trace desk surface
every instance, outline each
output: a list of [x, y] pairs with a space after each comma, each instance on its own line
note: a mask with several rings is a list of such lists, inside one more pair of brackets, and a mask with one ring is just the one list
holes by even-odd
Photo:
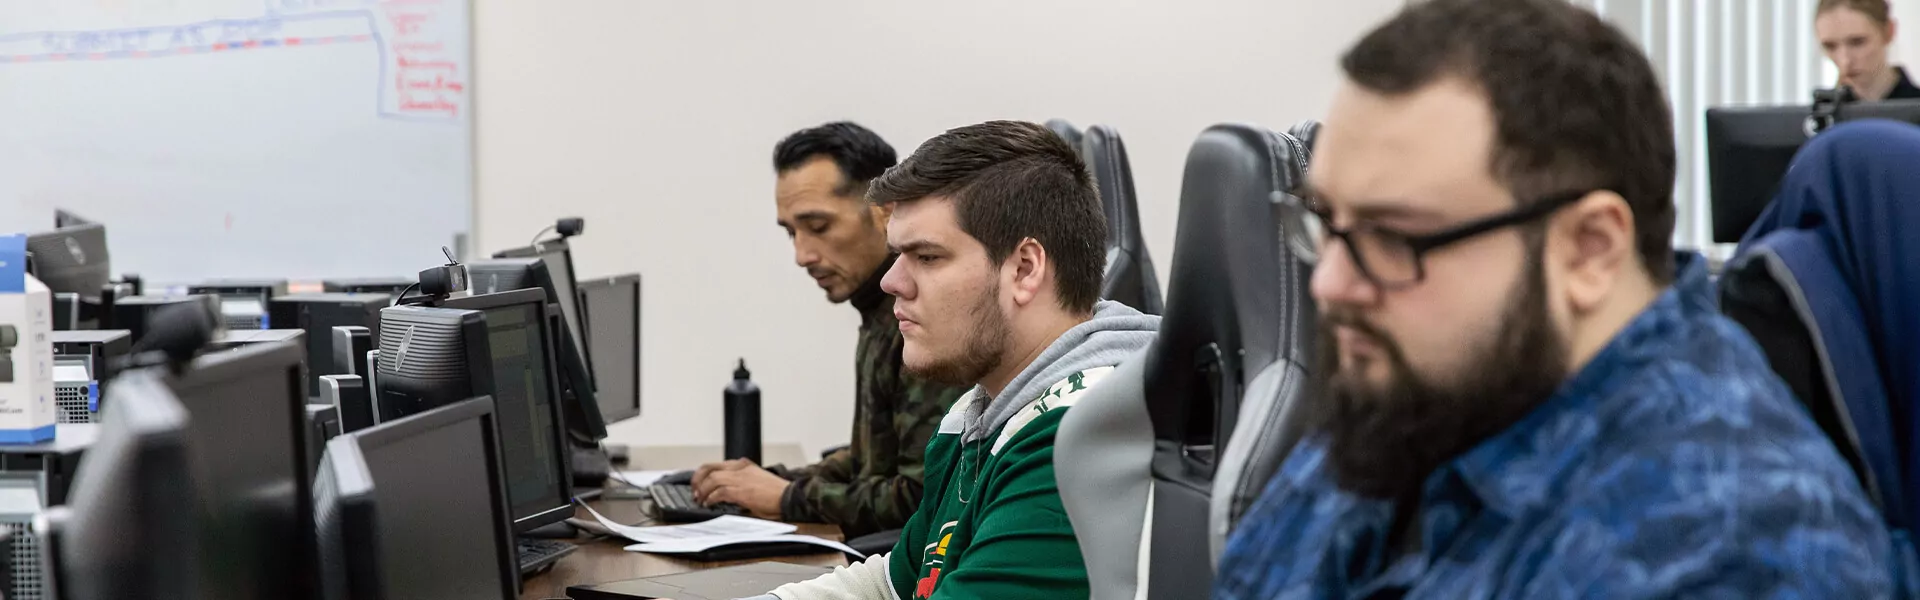
[[[624, 551], [625, 540], [603, 538], [590, 540], [582, 539], [577, 551], [563, 558], [548, 572], [527, 578], [519, 600], [543, 600], [551, 598], [564, 598], [567, 586], [609, 582], [762, 561], [776, 561], [815, 566], [838, 566], [846, 564], [844, 555], [834, 552], [728, 562], [697, 562], [668, 556]], [[675, 460], [689, 456], [706, 454], [705, 450], [677, 447], [669, 449], [634, 448], [635, 468], [662, 469], [693, 466]], [[648, 501], [629, 499], [599, 499], [588, 504], [609, 518], [620, 523], [639, 523], [647, 518]], [[838, 526], [819, 524], [799, 524], [798, 533], [839, 541], [843, 539]], [[776, 448], [770, 445], [767, 449], [768, 459], [783, 454], [780, 458], [798, 457], [800, 453], [797, 446], [786, 452], [775, 452]], [[576, 510], [578, 518], [591, 520], [592, 516], [585, 510]], [[721, 452], [715, 447], [710, 454], [717, 457]]]

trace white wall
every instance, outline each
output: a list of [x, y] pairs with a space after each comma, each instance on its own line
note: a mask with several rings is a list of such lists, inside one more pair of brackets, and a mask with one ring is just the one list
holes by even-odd
[[643, 445], [720, 443], [721, 393], [737, 356], [746, 358], [764, 392], [765, 439], [801, 443], [811, 450], [847, 441], [852, 410], [853, 346], [858, 319], [850, 307], [829, 305], [793, 262], [787, 240], [774, 223], [770, 153], [776, 140], [796, 129], [835, 119], [855, 119], [886, 136], [903, 155], [945, 128], [998, 118], [1106, 123], [1117, 127], [1129, 145], [1149, 250], [1163, 270], [1171, 254], [1182, 165], [1187, 146], [1204, 127], [1223, 121], [1251, 121], [1278, 129], [1321, 113], [1338, 79], [1337, 54], [1402, 0], [1225, 0], [1201, 2], [1130, 0], [915, 2], [812, 0], [805, 2], [637, 2], [629, 0], [476, 0], [477, 246], [486, 251], [522, 244], [556, 216], [584, 216], [589, 230], [574, 243], [581, 276], [640, 271], [645, 277], [643, 417], [615, 427], [616, 440]]
[[1909, 77], [1920, 76], [1915, 74], [1915, 70], [1920, 68], [1920, 28], [1920, 15], [1920, 0], [1894, 0], [1890, 7], [1900, 30], [1896, 32], [1895, 52], [1897, 53], [1893, 60], [1908, 67]]

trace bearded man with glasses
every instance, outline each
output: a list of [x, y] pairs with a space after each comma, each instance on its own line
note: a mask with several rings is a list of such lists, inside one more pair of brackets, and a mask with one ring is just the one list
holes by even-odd
[[1883, 598], [1891, 592], [1890, 536], [1847, 465], [1772, 370], [1750, 336], [1716, 311], [1703, 258], [1673, 251], [1675, 155], [1671, 115], [1649, 62], [1627, 38], [1585, 10], [1561, 0], [1434, 0], [1413, 3], [1343, 56], [1345, 79], [1321, 131], [1308, 181], [1294, 199], [1306, 213], [1298, 228], [1319, 250], [1310, 289], [1321, 314], [1316, 361], [1326, 388], [1304, 407], [1309, 432], [1232, 534], [1218, 567], [1215, 598]]

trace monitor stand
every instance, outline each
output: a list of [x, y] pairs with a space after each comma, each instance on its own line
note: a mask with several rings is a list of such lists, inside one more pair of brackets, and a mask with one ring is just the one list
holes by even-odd
[[612, 465], [607, 453], [596, 443], [590, 446], [583, 446], [577, 441], [569, 441], [573, 481], [574, 487], [587, 487], [600, 488], [611, 475]]
[[562, 540], [573, 539], [578, 536], [578, 531], [573, 525], [566, 521], [560, 521], [523, 532], [517, 537], [528, 539], [558, 539]]

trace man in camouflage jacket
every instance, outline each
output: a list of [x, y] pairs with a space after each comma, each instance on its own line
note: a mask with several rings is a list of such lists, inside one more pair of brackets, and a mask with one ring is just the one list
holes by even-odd
[[734, 503], [759, 516], [797, 522], [825, 522], [839, 525], [849, 538], [903, 526], [921, 502], [925, 448], [950, 407], [965, 389], [921, 382], [902, 374], [902, 339], [893, 311], [893, 297], [880, 290], [880, 279], [896, 259], [887, 251], [885, 233], [889, 209], [864, 202], [865, 184], [895, 163], [895, 152], [878, 135], [856, 124], [841, 122], [799, 131], [781, 142], [775, 152], [779, 222], [794, 242], [796, 264], [806, 269], [833, 303], [850, 302], [862, 316], [855, 356], [857, 401], [850, 445], [802, 468], [761, 467], [740, 459], [702, 466], [694, 476], [695, 497], [705, 503]]

